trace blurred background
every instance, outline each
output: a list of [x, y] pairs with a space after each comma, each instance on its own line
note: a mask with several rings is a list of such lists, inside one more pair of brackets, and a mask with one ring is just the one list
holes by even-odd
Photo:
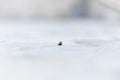
[[[1, 0], [0, 3], [0, 19], [7, 19], [36, 19], [47, 18], [51, 19], [58, 18], [76, 18], [80, 19], [87, 18], [97, 19], [112, 20], [119, 20], [120, 16], [119, 13], [118, 13], [99, 2], [97, 1], [99, 0], [8, 0]], [[108, 0], [104, 0], [108, 2], [110, 1]]]

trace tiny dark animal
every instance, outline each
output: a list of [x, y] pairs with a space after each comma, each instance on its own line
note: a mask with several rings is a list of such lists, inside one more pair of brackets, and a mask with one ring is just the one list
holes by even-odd
[[59, 41], [58, 46], [62, 46], [63, 45], [61, 41], [60, 43]]

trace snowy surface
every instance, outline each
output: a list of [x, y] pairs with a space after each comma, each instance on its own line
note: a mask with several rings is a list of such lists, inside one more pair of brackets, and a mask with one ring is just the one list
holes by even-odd
[[[107, 22], [99, 21], [83, 21], [79, 20], [71, 21], [64, 21], [60, 20], [56, 21], [51, 21], [47, 20], [49, 21], [0, 21], [0, 80], [120, 80], [120, 25], [116, 23]], [[63, 41], [64, 46], [59, 47], [57, 44], [59, 41]]]

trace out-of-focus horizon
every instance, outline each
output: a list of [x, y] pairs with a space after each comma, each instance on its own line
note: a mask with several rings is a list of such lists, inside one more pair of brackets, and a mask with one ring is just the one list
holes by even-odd
[[[100, 19], [104, 19], [111, 20], [109, 19], [119, 20], [120, 18], [120, 16], [118, 12], [114, 10], [113, 9], [112, 7], [108, 7], [106, 4], [112, 4], [112, 6], [115, 5], [115, 7], [119, 7], [114, 4], [110, 3], [113, 0], [8, 0], [10, 1], [3, 0], [5, 1], [0, 1], [0, 19], [8, 18], [10, 19], [14, 18], [21, 19], [31, 19], [35, 18], [39, 19], [44, 18], [80, 18], [91, 18]], [[102, 3], [100, 2], [104, 2]], [[105, 2], [105, 5], [104, 3]]]

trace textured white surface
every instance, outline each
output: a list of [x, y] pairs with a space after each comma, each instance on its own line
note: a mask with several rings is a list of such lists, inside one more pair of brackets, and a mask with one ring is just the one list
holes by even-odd
[[[0, 76], [0, 80], [120, 80], [120, 47], [120, 26], [113, 23], [96, 21], [82, 21], [76, 20], [78, 21], [53, 21], [23, 22], [0, 22]], [[56, 46], [59, 41], [63, 41], [64, 46], [60, 47]]]

